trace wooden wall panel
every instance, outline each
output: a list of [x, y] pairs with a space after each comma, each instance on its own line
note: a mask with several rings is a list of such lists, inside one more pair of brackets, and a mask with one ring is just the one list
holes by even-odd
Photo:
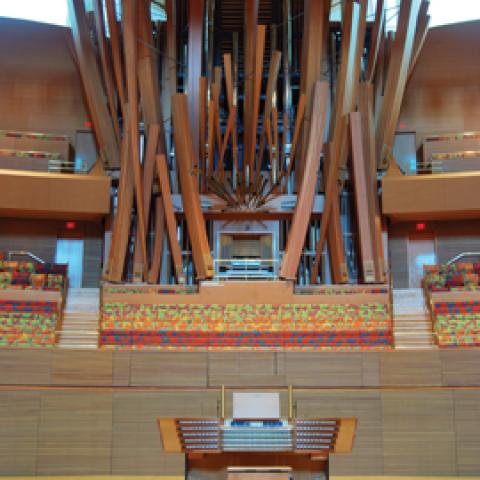
[[[183, 456], [163, 454], [156, 420], [158, 416], [190, 416], [211, 417], [217, 415], [218, 390], [193, 390], [153, 391], [140, 389], [107, 391], [103, 389], [80, 388], [76, 390], [0, 390], [0, 475], [184, 475]], [[331, 456], [331, 474], [337, 476], [419, 475], [434, 476], [477, 474], [480, 467], [480, 427], [480, 390], [408, 388], [404, 389], [316, 389], [295, 391], [296, 413], [299, 417], [322, 417], [353, 416], [358, 418], [358, 428], [352, 454]], [[286, 394], [281, 395], [284, 410]], [[227, 400], [232, 400], [229, 390]]]
[[392, 475], [456, 475], [454, 411], [453, 395], [451, 391], [420, 391], [398, 392], [382, 392], [384, 459], [384, 473]]
[[480, 350], [476, 349], [465, 349], [456, 351], [454, 348], [453, 350], [440, 352], [440, 356], [442, 364], [442, 377], [444, 385], [453, 386], [476, 386], [480, 385]]
[[380, 384], [383, 386], [415, 386], [419, 385], [426, 386], [442, 386], [442, 366], [439, 351], [419, 351], [414, 353], [407, 351], [400, 351], [384, 353], [380, 353]]
[[131, 368], [130, 386], [152, 386], [171, 387], [176, 386], [205, 387], [207, 379], [207, 352], [159, 352], [155, 353], [139, 352], [131, 352]]
[[62, 27], [9, 18], [0, 18], [0, 63], [2, 67], [0, 86], [0, 111], [9, 113], [0, 117], [0, 129], [7, 129], [58, 133], [70, 135], [73, 144], [75, 141], [75, 131], [84, 128], [84, 122], [89, 119], [84, 101], [81, 80], [71, 56], [65, 37], [67, 29]]
[[283, 354], [272, 352], [249, 352], [247, 356], [244, 352], [208, 352], [208, 386], [212, 387], [224, 385], [228, 387], [255, 387], [286, 386], [286, 379], [283, 370], [280, 365], [283, 359]]
[[457, 471], [458, 475], [477, 475], [480, 470], [480, 393], [478, 390], [474, 391], [468, 391], [458, 390], [453, 392], [455, 412], [454, 420], [456, 436], [456, 451]]
[[36, 472], [38, 425], [38, 420], [40, 409], [40, 395], [35, 392], [10, 392], [0, 392], [0, 475], [29, 475], [34, 476]]
[[111, 393], [93, 392], [50, 392], [42, 394], [41, 401], [41, 408], [39, 420], [37, 470], [37, 475], [50, 475], [61, 474], [66, 475], [109, 474], [111, 470], [112, 446], [112, 397]]
[[11, 349], [3, 348], [0, 351], [0, 385], [48, 385], [50, 382], [50, 368], [52, 349], [28, 349], [28, 350], [16, 348]]
[[112, 384], [112, 376], [113, 352], [104, 350], [72, 350], [56, 349], [52, 351], [51, 374], [51, 385], [81, 385], [90, 386], [99, 385], [103, 386]]
[[362, 354], [351, 352], [341, 353], [337, 352], [333, 357], [329, 352], [285, 352], [285, 372], [287, 385], [291, 384], [297, 387], [314, 387], [322, 385], [324, 387], [357, 386], [362, 386], [363, 382], [362, 369]]
[[162, 453], [160, 437], [156, 420], [157, 416], [216, 416], [216, 404], [217, 396], [215, 392], [157, 392], [113, 393], [113, 445], [112, 474], [157, 475], [183, 475], [184, 461], [183, 455], [173, 455]]
[[295, 394], [297, 406], [297, 416], [302, 417], [358, 417], [359, 420], [352, 453], [347, 455], [332, 455], [331, 460], [331, 473], [338, 475], [352, 474], [359, 475], [380, 475], [384, 472], [382, 460], [383, 454], [381, 394], [377, 391], [336, 391], [330, 392], [326, 391], [318, 392], [299, 392]]
[[465, 46], [478, 44], [480, 40], [480, 20], [431, 28], [428, 32], [425, 43], [405, 93], [400, 120], [409, 131], [416, 131], [418, 146], [428, 134], [464, 132], [463, 131], [480, 131], [480, 111], [475, 107], [480, 101], [480, 90], [478, 86], [480, 75], [480, 64], [471, 61], [471, 49]]
[[131, 352], [127, 350], [120, 350], [118, 351], [113, 351], [113, 355], [112, 359], [113, 363], [112, 368], [112, 386], [128, 386], [130, 381]]

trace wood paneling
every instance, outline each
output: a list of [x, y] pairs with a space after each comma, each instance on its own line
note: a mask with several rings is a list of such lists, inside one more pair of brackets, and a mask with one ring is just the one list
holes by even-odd
[[110, 210], [110, 178], [106, 176], [99, 176], [16, 171], [12, 170], [0, 170], [0, 215], [5, 216], [29, 218], [36, 217], [67, 219], [98, 219], [108, 214]]
[[52, 349], [27, 349], [8, 349], [4, 348], [0, 350], [0, 385], [47, 385], [50, 383], [51, 359]]
[[40, 409], [40, 395], [35, 392], [0, 392], [0, 475], [29, 475], [34, 476], [36, 472], [37, 444], [38, 434], [38, 420]]
[[257, 387], [284, 386], [286, 381], [285, 375], [279, 365], [283, 359], [282, 354], [273, 352], [250, 352], [246, 354], [243, 352], [208, 352], [208, 386], [213, 387], [217, 387], [223, 384], [228, 387]]
[[51, 372], [51, 381], [52, 385], [84, 385], [88, 386], [99, 385], [112, 385], [113, 351], [108, 351], [70, 350], [56, 349], [52, 351]]
[[477, 85], [480, 74], [480, 64], [471, 61], [471, 49], [467, 46], [479, 44], [480, 38], [480, 20], [431, 28], [428, 32], [425, 43], [405, 93], [400, 120], [411, 131], [416, 131], [418, 146], [428, 134], [476, 131], [480, 130], [480, 111], [475, 107], [480, 101], [480, 90]]
[[0, 63], [2, 67], [0, 86], [0, 111], [9, 113], [0, 116], [0, 129], [10, 129], [58, 133], [70, 135], [73, 143], [76, 130], [82, 129], [88, 116], [84, 102], [81, 81], [70, 53], [65, 37], [68, 29], [57, 26], [9, 18], [0, 18]]
[[[107, 391], [103, 389], [82, 388], [75, 390], [0, 390], [0, 475], [184, 475], [184, 460], [182, 455], [169, 455], [162, 452], [157, 417], [215, 417], [217, 413], [218, 390], [202, 390], [152, 391], [139, 389]], [[416, 388], [412, 389], [327, 389], [295, 390], [297, 417], [358, 417], [358, 426], [352, 454], [331, 456], [331, 471], [332, 475], [424, 475], [428, 476], [471, 475], [479, 471], [480, 393], [478, 389], [466, 390]]]
[[111, 393], [91, 392], [79, 392], [54, 392], [42, 393], [38, 429], [37, 475], [56, 474], [72, 475], [91, 474], [107, 474], [111, 472], [112, 445], [112, 397]]
[[356, 475], [368, 474], [373, 475], [379, 475], [383, 474], [382, 456], [383, 452], [382, 429], [381, 395], [378, 391], [365, 392], [357, 391], [345, 391], [299, 392], [295, 394], [298, 417], [357, 417], [359, 421], [352, 453], [347, 455], [331, 455], [331, 473], [339, 475], [350, 474], [354, 471]]
[[382, 210], [384, 215], [403, 221], [448, 220], [459, 219], [478, 218], [480, 214], [480, 203], [472, 193], [480, 187], [480, 172], [463, 172], [461, 173], [437, 174], [417, 176], [394, 175], [388, 174], [382, 179]]
[[143, 352], [131, 352], [131, 364], [130, 368], [131, 372], [130, 383], [131, 386], [153, 386], [171, 387], [176, 386], [205, 387], [207, 379], [207, 354], [199, 352], [166, 352], [151, 353]]
[[350, 352], [342, 353], [337, 352], [333, 357], [329, 352], [285, 352], [285, 372], [287, 385], [293, 385], [296, 387], [311, 387], [321, 385], [325, 387], [354, 386], [360, 386], [363, 384], [362, 365], [362, 354]]
[[384, 453], [384, 469], [385, 473], [397, 475], [412, 475], [416, 474], [433, 475], [456, 475], [455, 447], [454, 404], [452, 391], [412, 391], [408, 392], [382, 392], [383, 431]]
[[413, 356], [411, 352], [403, 351], [398, 352], [380, 353], [380, 384], [383, 386], [414, 386], [418, 385], [427, 386], [442, 386], [442, 367], [440, 359], [440, 353], [437, 351], [416, 352]]

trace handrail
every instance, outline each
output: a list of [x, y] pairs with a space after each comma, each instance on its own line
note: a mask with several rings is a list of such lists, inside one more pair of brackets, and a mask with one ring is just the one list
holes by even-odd
[[480, 257], [480, 252], [462, 252], [446, 262], [446, 265], [450, 265], [454, 263], [463, 258], [468, 257], [474, 257], [472, 256]]
[[11, 251], [7, 252], [9, 262], [11, 259], [12, 255], [19, 256], [28, 256], [38, 262], [45, 265], [45, 261], [41, 259], [31, 252], [27, 251], [23, 251], [19, 250], [20, 251]]

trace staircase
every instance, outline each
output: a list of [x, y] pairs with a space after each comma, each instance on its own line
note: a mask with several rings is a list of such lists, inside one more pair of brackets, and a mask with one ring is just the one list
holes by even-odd
[[98, 344], [99, 318], [99, 288], [70, 288], [68, 294], [64, 315], [62, 329], [59, 335], [58, 346], [61, 348], [97, 348]]
[[415, 289], [395, 289], [393, 293], [393, 299], [394, 303], [393, 307], [394, 327], [395, 349], [433, 349], [437, 348], [432, 331], [432, 327], [429, 313], [426, 307], [422, 288]]

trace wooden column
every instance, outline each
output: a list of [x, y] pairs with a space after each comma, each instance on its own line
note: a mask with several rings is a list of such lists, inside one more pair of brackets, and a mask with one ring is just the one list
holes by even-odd
[[326, 115], [328, 106], [329, 84], [326, 82], [316, 82], [314, 91], [312, 113], [310, 127], [310, 132], [305, 165], [309, 175], [305, 175], [302, 180], [297, 198], [297, 202], [293, 216], [284, 256], [280, 271], [280, 277], [293, 280], [295, 278], [303, 248], [313, 205], [320, 163], [320, 159], [323, 143], [323, 136], [326, 120]]
[[105, 166], [112, 168], [119, 167], [120, 160], [119, 155], [119, 147], [115, 135], [112, 119], [109, 113], [100, 74], [90, 38], [90, 34], [84, 8], [83, 0], [68, 0], [68, 8], [72, 34], [85, 96], [92, 121], [95, 135], [100, 155]]
[[112, 74], [110, 58], [105, 33], [104, 14], [101, 0], [94, 0], [93, 4], [94, 8], [94, 13], [97, 35], [104, 82], [107, 94], [109, 108], [117, 141], [119, 143], [121, 138], [118, 118], [116, 96], [114, 82]]
[[394, 134], [397, 127], [401, 105], [404, 93], [413, 52], [415, 33], [421, 0], [403, 0], [401, 4], [397, 30], [390, 59], [383, 102], [378, 123], [376, 142], [376, 148], [378, 167], [384, 169], [388, 167], [388, 158], [393, 146]]
[[[170, 251], [176, 279], [178, 283], [185, 283], [185, 277], [183, 273], [182, 255], [177, 235], [177, 225], [171, 197], [170, 180], [165, 155], [156, 155], [156, 161], [157, 169], [165, 218], [165, 222], [167, 227], [167, 234], [169, 241]], [[158, 279], [158, 273], [155, 273], [157, 268], [157, 263], [152, 262], [151, 281], [154, 278]]]
[[146, 226], [145, 217], [141, 166], [140, 161], [138, 95], [137, 62], [137, 35], [136, 0], [123, 0], [123, 7], [124, 33], [124, 46], [128, 101], [128, 122], [126, 125], [128, 129], [131, 149], [131, 156], [130, 160], [133, 166], [134, 180], [136, 197], [137, 227], [140, 238], [141, 261], [134, 265], [134, 272], [141, 272], [140, 277], [147, 274], [148, 270], [148, 258], [146, 244]]
[[110, 40], [115, 81], [118, 93], [123, 116], [125, 117], [125, 106], [127, 102], [125, 88], [125, 83], [121, 53], [121, 43], [118, 23], [116, 17], [115, 0], [105, 0], [107, 14], [107, 18], [110, 36]]
[[[315, 82], [324, 79], [322, 75], [322, 67], [325, 63], [327, 44], [327, 40], [329, 32], [329, 19], [331, 0], [304, 0], [303, 33], [300, 88], [301, 92], [306, 95], [306, 102], [305, 117], [309, 122], [311, 114], [312, 101]], [[308, 142], [309, 128], [308, 124], [305, 124], [302, 134], [299, 149], [300, 154], [296, 163], [296, 185], [299, 186], [304, 170], [304, 153]]]
[[203, 214], [201, 208], [196, 175], [192, 168], [195, 163], [192, 140], [188, 126], [188, 116], [187, 97], [182, 94], [175, 94], [172, 98], [172, 108], [174, 127], [174, 137], [176, 156], [178, 168], [185, 216], [192, 249], [193, 260], [198, 279], [204, 279], [213, 277], [213, 264]]
[[258, 12], [259, 0], [245, 0], [245, 7], [244, 42], [244, 89], [243, 118], [244, 132], [243, 137], [244, 169], [248, 161], [248, 152], [250, 152], [250, 141], [251, 131], [247, 127], [251, 121], [253, 106], [255, 58], [256, 37], [258, 18]]
[[357, 112], [350, 113], [350, 126], [352, 145], [352, 159], [355, 199], [360, 250], [360, 261], [362, 268], [363, 281], [366, 283], [372, 283], [376, 281], [375, 262], [375, 251], [371, 223], [373, 220], [373, 215], [368, 197], [368, 190], [370, 186], [367, 180], [368, 176], [368, 165], [364, 153], [363, 136], [361, 118], [361, 114]]
[[204, 26], [203, 22], [204, 14], [204, 0], [188, 0], [188, 72], [187, 89], [188, 101], [189, 121], [193, 144], [193, 149], [194, 155], [198, 158], [199, 152], [200, 130], [200, 99], [199, 82], [202, 75], [203, 40], [203, 30]]
[[[366, 0], [362, 0], [361, 4], [349, 0], [344, 8], [343, 38], [342, 42], [341, 63], [337, 83], [337, 88], [332, 116], [331, 132], [330, 161], [328, 172], [324, 171], [325, 185], [325, 200], [320, 227], [319, 236], [316, 247], [316, 256], [311, 275], [311, 283], [316, 283], [318, 278], [319, 259], [322, 253], [332, 212], [339, 212], [339, 207], [333, 204], [339, 202], [338, 189], [338, 171], [340, 166], [345, 164], [348, 153], [348, 113], [354, 109], [359, 80], [357, 76], [360, 70], [359, 66], [362, 50], [359, 46], [359, 42], [363, 42], [364, 24], [365, 20], [363, 16], [366, 12]], [[337, 238], [337, 244], [342, 241], [341, 236]]]
[[121, 152], [121, 160], [120, 177], [117, 195], [117, 208], [114, 220], [112, 234], [109, 256], [104, 273], [104, 279], [117, 282], [122, 280], [125, 264], [126, 255], [130, 236], [130, 229], [134, 195], [133, 172], [133, 166], [129, 160], [130, 152], [130, 145], [128, 132], [125, 132], [122, 143]]

